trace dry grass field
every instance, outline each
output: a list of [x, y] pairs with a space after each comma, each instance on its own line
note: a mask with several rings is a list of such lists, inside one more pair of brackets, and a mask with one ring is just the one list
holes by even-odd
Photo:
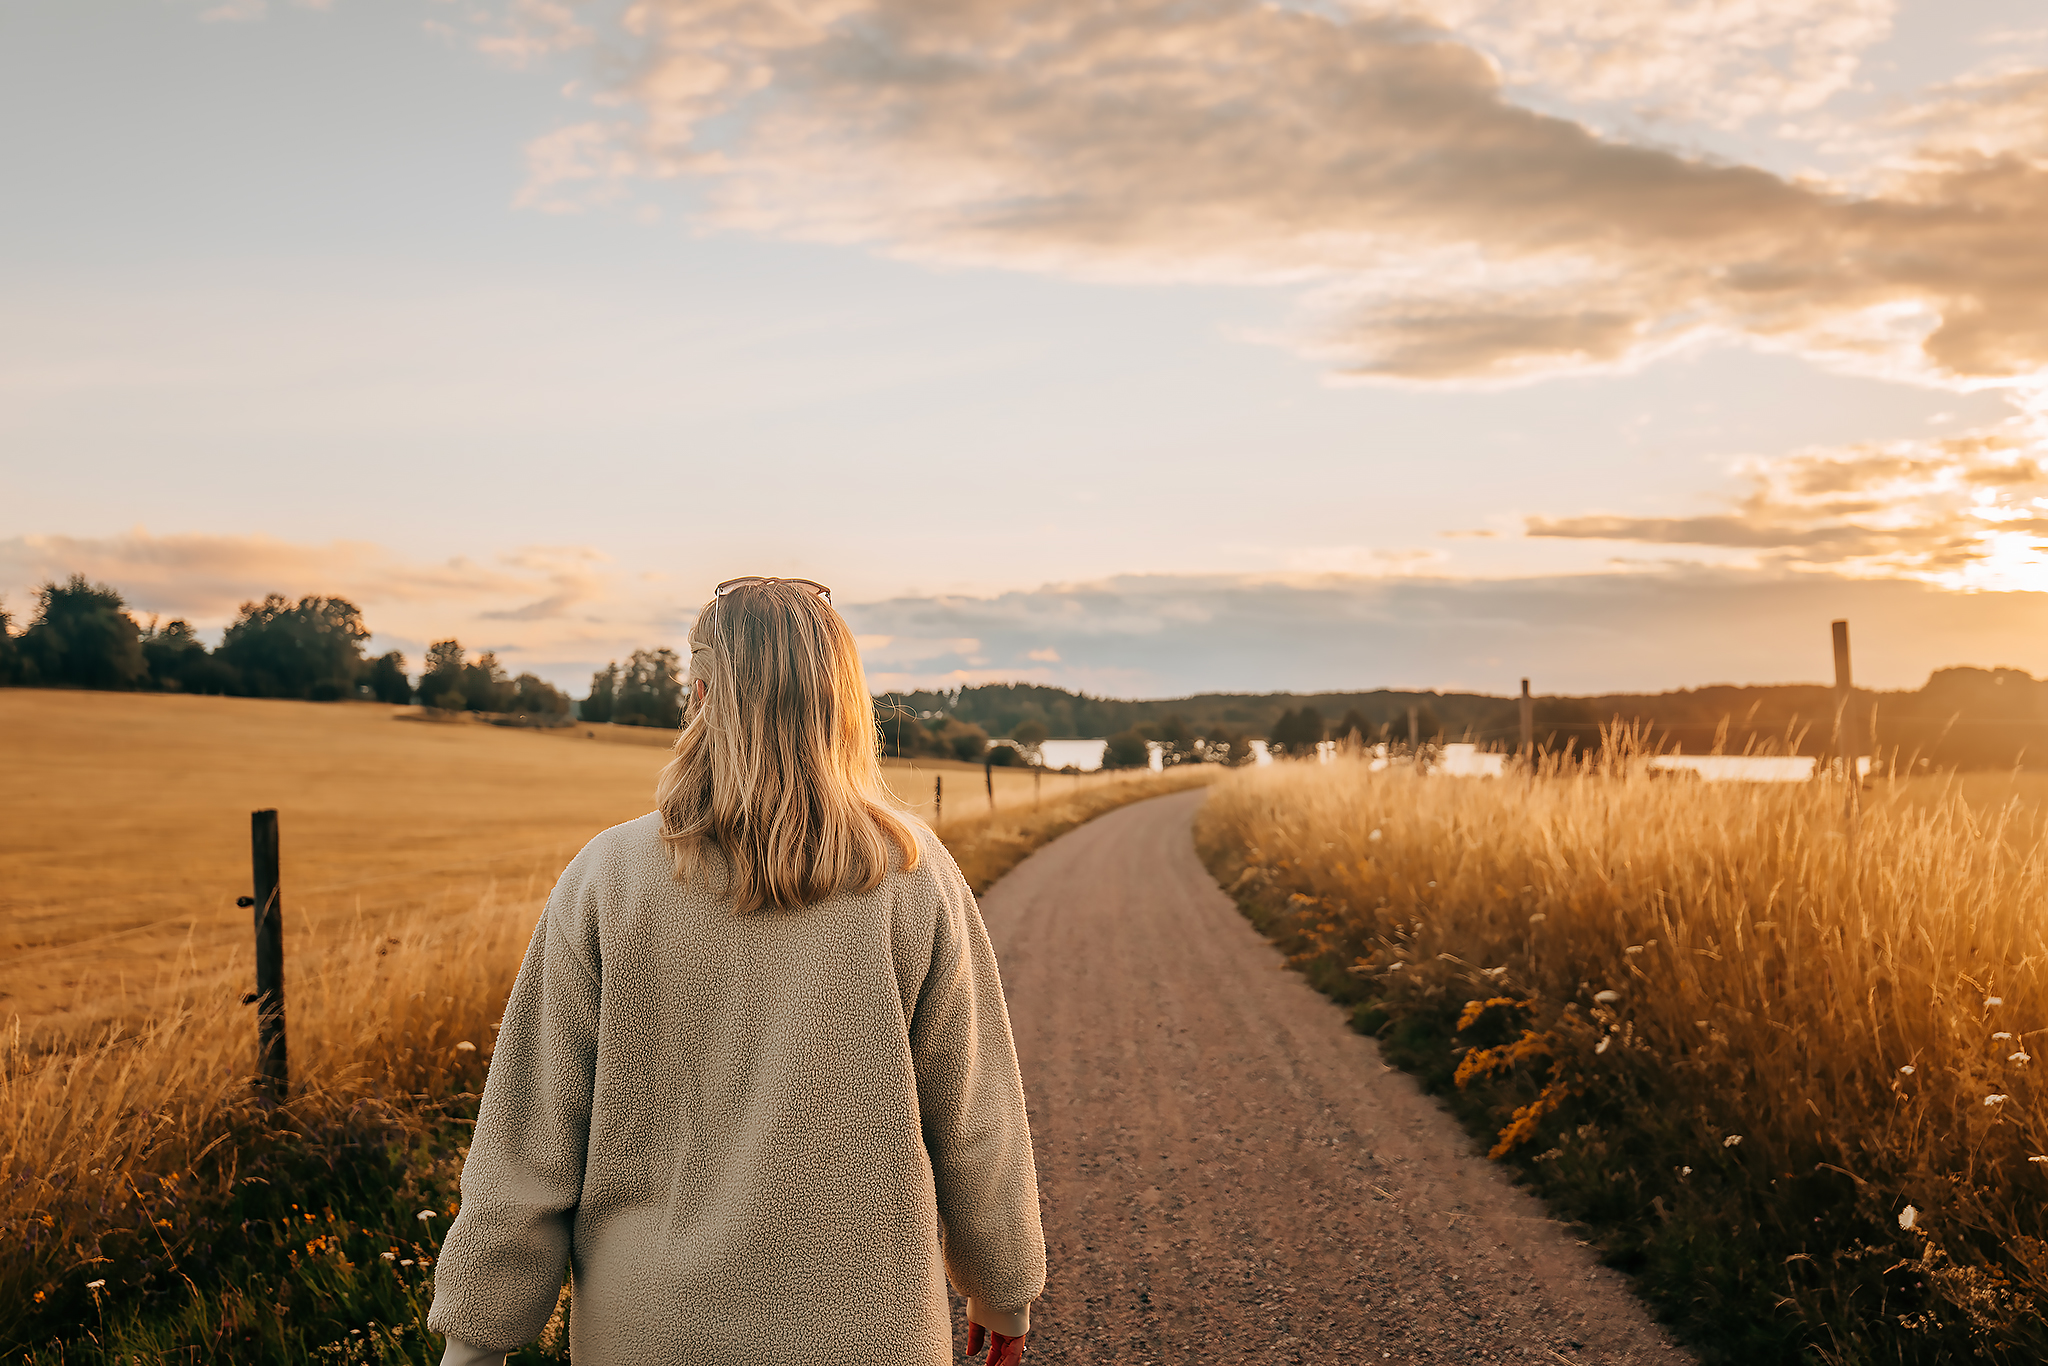
[[[9, 737], [0, 801], [11, 836], [0, 850], [9, 941], [0, 1030], [0, 1359], [25, 1362], [432, 1361], [422, 1299], [437, 1226], [453, 1209], [463, 1130], [491, 1050], [492, 1030], [547, 890], [573, 850], [600, 828], [644, 813], [664, 750], [633, 733], [528, 731], [398, 719], [390, 707], [0, 690], [0, 733]], [[1203, 770], [1079, 779], [997, 770], [994, 810], [976, 765], [889, 764], [891, 786], [929, 815], [932, 779], [946, 780], [946, 817], [937, 830], [981, 887], [1039, 844], [1108, 807], [1210, 778]], [[233, 904], [248, 889], [248, 812], [274, 804], [283, 822], [291, 1100], [275, 1112], [256, 1104], [247, 1081], [253, 1061], [249, 914]]]
[[[278, 807], [283, 830], [288, 964], [307, 942], [370, 932], [386, 922], [433, 918], [491, 895], [531, 901], [582, 843], [603, 828], [646, 812], [671, 732], [604, 725], [544, 731], [416, 720], [417, 709], [231, 698], [0, 689], [0, 724], [7, 760], [0, 768], [0, 946], [0, 1020], [19, 1015], [31, 1034], [71, 1033], [143, 1011], [167, 974], [183, 981], [246, 959], [249, 917], [234, 901], [249, 892], [248, 819], [251, 809]], [[989, 811], [980, 765], [889, 761], [884, 774], [911, 811], [931, 819], [934, 777], [944, 779], [949, 821]], [[1028, 771], [994, 769], [996, 807], [1008, 810], [1032, 803], [1041, 791]], [[1046, 799], [1106, 779], [1044, 776]]]
[[1212, 868], [1317, 985], [1354, 1007], [1354, 1021], [1458, 1111], [1484, 1146], [1577, 1220], [1714, 1362], [2048, 1361], [2048, 974], [2048, 783], [1998, 774], [1874, 783], [1851, 842], [1840, 783], [1758, 786], [1646, 779], [1623, 765], [1500, 780], [1444, 780], [1346, 762], [1240, 771], [1223, 779], [1205, 807], [1197, 834]]

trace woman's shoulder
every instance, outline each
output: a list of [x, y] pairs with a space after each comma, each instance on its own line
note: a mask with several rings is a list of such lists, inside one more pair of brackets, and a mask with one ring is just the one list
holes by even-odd
[[660, 812], [651, 812], [640, 817], [608, 828], [590, 839], [570, 864], [569, 872], [582, 877], [629, 877], [655, 872], [666, 876], [673, 863], [662, 838]]

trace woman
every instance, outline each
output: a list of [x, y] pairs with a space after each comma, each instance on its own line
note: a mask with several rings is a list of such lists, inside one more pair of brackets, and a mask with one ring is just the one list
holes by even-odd
[[449, 1339], [443, 1366], [493, 1363], [539, 1333], [573, 1267], [569, 1341], [577, 1366], [694, 1366], [698, 1363], [941, 1363], [951, 1355], [947, 1278], [966, 1300], [970, 1356], [991, 1339], [990, 1366], [1016, 1366], [1045, 1270], [1025, 1105], [995, 959], [969, 887], [937, 838], [892, 810], [880, 780], [871, 700], [853, 639], [822, 586], [804, 580], [746, 579], [722, 585], [692, 629], [684, 725], [657, 788], [657, 811], [598, 835], [570, 864], [549, 899], [507, 1003], [462, 1180], [462, 1203], [439, 1254], [429, 1325]]

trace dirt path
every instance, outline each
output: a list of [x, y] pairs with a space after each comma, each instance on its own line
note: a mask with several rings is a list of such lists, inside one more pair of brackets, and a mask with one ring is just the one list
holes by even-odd
[[1193, 851], [1190, 821], [1204, 794], [1196, 792], [1144, 802], [1102, 817], [1034, 855], [993, 889], [982, 907], [1002, 963], [1035, 1127], [1051, 1275], [1031, 1336], [1032, 1363], [1535, 1361], [1549, 1363], [1688, 1363], [1613, 1273], [1472, 1149], [1471, 1141], [1403, 1074], [1385, 1069], [1372, 1042], [1348, 1030], [1341, 1011], [1290, 971], [1209, 877]]

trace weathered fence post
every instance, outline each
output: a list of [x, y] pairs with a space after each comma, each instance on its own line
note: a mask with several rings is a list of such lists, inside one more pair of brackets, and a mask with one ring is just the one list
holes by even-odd
[[280, 835], [276, 809], [252, 811], [251, 826], [253, 897], [239, 899], [239, 904], [254, 908], [256, 991], [250, 999], [257, 1007], [258, 1039], [256, 1085], [266, 1099], [275, 1104], [285, 1099], [288, 1086], [287, 1038], [284, 1010]]
[[1852, 714], [1853, 688], [1848, 621], [1837, 620], [1832, 623], [1832, 638], [1835, 668], [1835, 747], [1847, 785], [1844, 812], [1845, 830], [1852, 850], [1859, 832], [1861, 776], [1859, 769], [1859, 738]]
[[1043, 772], [1043, 764], [1042, 760], [1033, 766], [1034, 792], [1034, 807], [1040, 804], [1040, 788]]
[[1528, 677], [1521, 680], [1521, 691], [1519, 701], [1519, 725], [1520, 735], [1519, 750], [1525, 762], [1529, 764], [1532, 777], [1535, 770], [1535, 755], [1533, 737], [1533, 701]]
[[942, 818], [943, 804], [943, 781], [942, 776], [935, 776], [934, 783], [934, 826], [935, 828]]
[[991, 812], [995, 811], [995, 803], [993, 791], [992, 768], [992, 763], [985, 755], [984, 772], [988, 803]]

